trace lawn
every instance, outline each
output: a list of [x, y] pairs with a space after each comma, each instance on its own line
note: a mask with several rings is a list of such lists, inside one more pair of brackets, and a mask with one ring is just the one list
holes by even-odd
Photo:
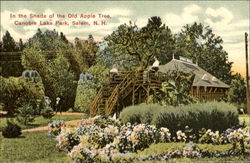
[[246, 114], [242, 114], [244, 115], [239, 115], [239, 119], [240, 123], [241, 124], [245, 123], [245, 125], [250, 126], [250, 115]]
[[[81, 119], [83, 118], [83, 115], [55, 115], [55, 116], [51, 118], [53, 119], [46, 119], [41, 116], [36, 117], [34, 121], [35, 122], [33, 122], [26, 126], [21, 124], [17, 122], [15, 118], [13, 119], [14, 121], [15, 122], [23, 129], [33, 128], [38, 127], [45, 126], [49, 125], [47, 124], [51, 122], [54, 120], [60, 120], [58, 119], [66, 121]], [[0, 131], [2, 131], [2, 128], [6, 125], [7, 119], [11, 120], [9, 119], [11, 118], [1, 117], [0, 118]]]
[[47, 132], [34, 132], [30, 133], [25, 133], [20, 136], [22, 137], [16, 138], [4, 138], [0, 135], [0, 162], [54, 162], [70, 162], [67, 157], [66, 153], [62, 152], [59, 152], [57, 148], [56, 147], [56, 141], [52, 138], [47, 137]]
[[[65, 152], [61, 152], [57, 149], [56, 145], [56, 141], [52, 138], [47, 137], [47, 132], [33, 132], [31, 133], [25, 133], [19, 138], [6, 138], [0, 137], [0, 162], [52, 162], [69, 163], [70, 161]], [[161, 143], [157, 144], [153, 144], [148, 148], [143, 151], [139, 151], [136, 155], [155, 154], [159, 154], [168, 153], [177, 149], [182, 149], [185, 143]], [[188, 161], [186, 162], [203, 161], [250, 161], [249, 157], [243, 156], [238, 156], [236, 157], [210, 158], [196, 158], [192, 159], [186, 158], [178, 158], [170, 159], [169, 161], [177, 162]], [[198, 147], [203, 150], [208, 150], [211, 152], [222, 151], [227, 150], [232, 147], [230, 144], [226, 145], [216, 145], [218, 146], [198, 144]]]

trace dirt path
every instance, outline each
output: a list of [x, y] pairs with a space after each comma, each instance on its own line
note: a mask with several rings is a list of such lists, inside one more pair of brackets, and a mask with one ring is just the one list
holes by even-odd
[[[42, 126], [44, 127], [39, 127], [35, 128], [27, 129], [22, 130], [22, 133], [27, 132], [32, 132], [43, 131], [47, 131], [48, 130], [48, 126]], [[72, 121], [67, 121], [64, 123], [68, 126], [77, 126], [80, 122], [82, 120], [70, 120]]]

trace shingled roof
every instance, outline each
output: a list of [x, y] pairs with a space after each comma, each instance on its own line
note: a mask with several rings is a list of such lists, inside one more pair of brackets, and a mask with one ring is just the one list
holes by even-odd
[[193, 86], [201, 86], [210, 87], [225, 88], [229, 88], [229, 85], [226, 84], [218, 79], [217, 78], [206, 71], [204, 70], [196, 64], [195, 64], [189, 61], [191, 60], [184, 61], [182, 60], [172, 59], [170, 62], [164, 65], [160, 65], [159, 68], [159, 72], [166, 73], [170, 73], [176, 71], [180, 71], [186, 73], [191, 73], [195, 74], [195, 77], [193, 82]]

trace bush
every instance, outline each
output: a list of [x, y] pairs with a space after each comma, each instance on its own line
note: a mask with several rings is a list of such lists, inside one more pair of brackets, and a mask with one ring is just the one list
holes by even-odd
[[141, 105], [130, 106], [124, 109], [120, 114], [120, 119], [124, 124], [128, 122], [133, 123], [131, 124], [139, 123], [152, 124], [153, 117], [157, 114], [162, 110], [165, 110], [166, 108], [158, 104], [139, 104]]
[[7, 121], [7, 126], [3, 128], [2, 133], [3, 136], [7, 138], [14, 138], [19, 136], [20, 134], [21, 136], [21, 127], [14, 123], [9, 121]]
[[120, 118], [123, 123], [131, 122], [129, 123], [146, 123], [155, 125], [159, 128], [160, 127], [165, 127], [169, 128], [172, 134], [175, 134], [179, 129], [184, 131], [186, 126], [192, 127], [192, 133], [195, 133], [198, 137], [198, 133], [202, 128], [214, 130], [223, 131], [226, 129], [239, 124], [237, 108], [232, 105], [222, 102], [208, 102], [206, 103], [193, 104], [187, 105], [183, 105], [176, 107], [169, 106], [163, 107], [157, 104], [148, 104], [150, 105], [143, 104], [135, 106], [131, 106], [126, 108], [120, 113]]
[[44, 118], [49, 119], [50, 119], [55, 115], [52, 108], [51, 107], [48, 107], [44, 108], [44, 109], [41, 114]]
[[49, 135], [54, 137], [59, 135], [61, 131], [61, 128], [65, 126], [65, 122], [62, 120], [54, 120], [53, 122], [48, 124], [49, 129], [48, 132]]
[[35, 115], [35, 110], [32, 105], [28, 104], [26, 104], [22, 107], [18, 108], [17, 119], [17, 121], [21, 123], [22, 124], [27, 125], [29, 123], [34, 121]]
[[202, 128], [209, 129], [216, 131], [217, 130], [221, 132], [231, 127], [239, 124], [237, 108], [232, 105], [222, 102], [209, 102], [207, 103], [193, 104], [184, 106], [176, 107], [167, 107], [166, 110], [160, 112], [154, 117], [153, 122], [157, 127], [165, 127], [169, 128], [172, 132], [176, 132], [178, 130], [184, 130], [186, 126], [190, 126], [193, 130], [193, 133], [197, 134]]

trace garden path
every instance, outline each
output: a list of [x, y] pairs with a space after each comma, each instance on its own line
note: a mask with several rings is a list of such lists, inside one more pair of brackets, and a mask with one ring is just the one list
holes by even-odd
[[[21, 131], [23, 132], [33, 132], [42, 131], [46, 131], [48, 130], [48, 126], [41, 126], [43, 127], [38, 127], [29, 129], [25, 129]], [[67, 121], [64, 123], [68, 126], [75, 126], [79, 124], [81, 120], [70, 120], [72, 121]], [[66, 112], [62, 112], [61, 116], [62, 115], [83, 115], [83, 113], [74, 113]], [[57, 115], [60, 115], [60, 113], [57, 113]]]

